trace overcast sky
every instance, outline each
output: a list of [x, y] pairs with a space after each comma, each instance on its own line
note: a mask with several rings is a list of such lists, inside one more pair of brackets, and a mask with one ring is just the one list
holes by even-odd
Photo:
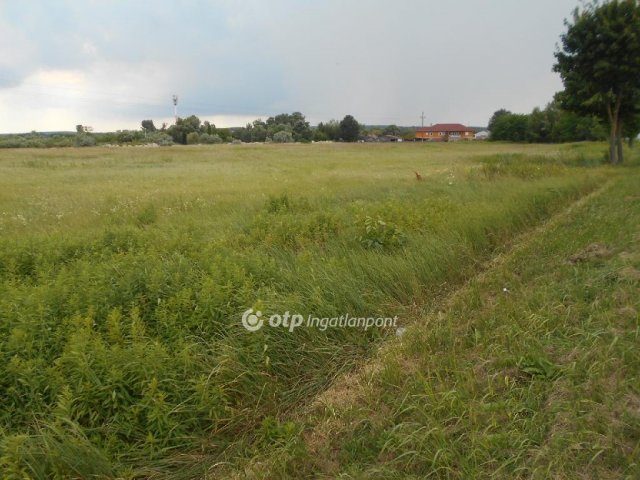
[[425, 111], [425, 124], [445, 122], [485, 125], [493, 112], [503, 107], [516, 112], [528, 112], [535, 106], [544, 106], [562, 86], [558, 75], [551, 71], [557, 41], [578, 0], [248, 0], [66, 0], [0, 0], [0, 132], [74, 130], [76, 124], [91, 125], [97, 131], [139, 128], [141, 119], [170, 122], [173, 114], [172, 93], [179, 96], [178, 115], [195, 114], [220, 126], [234, 126], [282, 112], [302, 111], [313, 124], [352, 113], [362, 124], [420, 125], [420, 112]]

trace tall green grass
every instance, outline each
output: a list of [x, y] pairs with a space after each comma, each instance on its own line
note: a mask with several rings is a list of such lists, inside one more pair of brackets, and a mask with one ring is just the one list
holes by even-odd
[[[215, 461], [249, 447], [289, 438], [290, 428], [271, 420], [323, 390], [339, 375], [363, 360], [390, 331], [300, 328], [292, 332], [266, 327], [252, 334], [242, 328], [239, 317], [248, 307], [258, 307], [267, 315], [288, 311], [317, 316], [399, 316], [403, 325], [431, 306], [434, 300], [472, 275], [483, 261], [502, 249], [516, 233], [527, 230], [602, 183], [606, 171], [576, 166], [568, 159], [560, 169], [535, 160], [543, 174], [523, 176], [515, 162], [502, 162], [499, 175], [483, 171], [487, 155], [504, 152], [506, 146], [231, 146], [142, 150], [0, 151], [1, 186], [0, 297], [0, 467], [16, 478], [85, 477], [92, 475], [131, 477], [154, 466], [170, 472], [171, 459], [185, 453]], [[575, 148], [549, 147], [540, 151], [518, 146], [520, 153], [575, 158]], [[601, 146], [581, 145], [579, 155], [592, 156]], [[426, 181], [415, 182], [414, 169], [420, 170]]]
[[232, 467], [217, 466], [218, 478], [366, 478], [377, 479], [460, 478], [638, 478], [640, 474], [640, 429], [639, 400], [640, 356], [636, 353], [640, 331], [640, 229], [639, 170], [621, 171], [602, 187], [520, 241], [512, 249], [408, 329], [400, 339], [385, 345], [368, 367], [341, 379], [316, 401], [292, 415], [283, 415], [280, 422], [291, 432], [285, 441], [240, 456]]

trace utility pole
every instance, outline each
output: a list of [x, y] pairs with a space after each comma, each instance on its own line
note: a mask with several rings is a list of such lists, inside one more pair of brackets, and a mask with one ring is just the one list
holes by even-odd
[[178, 96], [174, 94], [172, 97], [174, 108], [174, 114], [176, 125], [178, 119], [177, 110]]
[[424, 122], [425, 116], [423, 111], [420, 117], [421, 119], [421, 127], [424, 127]]

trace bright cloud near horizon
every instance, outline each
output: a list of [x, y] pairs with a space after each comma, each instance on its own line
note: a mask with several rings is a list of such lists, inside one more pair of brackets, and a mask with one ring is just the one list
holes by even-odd
[[77, 124], [90, 125], [97, 131], [139, 128], [142, 119], [153, 119], [156, 125], [173, 120], [172, 94], [178, 94], [178, 115], [196, 115], [219, 126], [239, 126], [253, 120], [285, 112], [301, 111], [313, 124], [351, 114], [363, 124], [419, 125], [424, 110], [425, 124], [451, 122], [482, 126], [499, 107], [526, 114], [535, 106], [543, 107], [563, 85], [552, 70], [554, 49], [578, 0], [399, 0], [395, 3], [382, 0], [136, 0], [84, 0], [36, 1], [0, 0], [0, 133], [73, 130]]

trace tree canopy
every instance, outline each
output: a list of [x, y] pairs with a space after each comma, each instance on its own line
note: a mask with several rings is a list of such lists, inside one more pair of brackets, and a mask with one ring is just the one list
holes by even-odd
[[153, 122], [154, 121], [149, 119], [147, 120], [142, 120], [141, 125], [141, 127], [145, 132], [150, 133], [154, 132], [157, 130]]
[[559, 97], [564, 107], [575, 112], [596, 114], [609, 125], [610, 152], [609, 157], [611, 163], [623, 162], [622, 140], [624, 123], [635, 124], [640, 105], [640, 11], [640, 5], [637, 0], [613, 0], [604, 4], [592, 3], [574, 11], [572, 22], [565, 21], [567, 32], [561, 36], [561, 47], [555, 54], [557, 62], [553, 69], [561, 75], [565, 89]]
[[358, 140], [359, 134], [361, 129], [360, 125], [354, 117], [350, 115], [346, 115], [340, 123], [339, 126], [339, 136], [343, 141], [348, 142], [354, 142]]
[[[267, 139], [274, 140], [276, 134], [280, 132], [287, 132], [295, 142], [308, 142], [312, 140], [313, 134], [309, 123], [301, 112], [294, 112], [290, 114], [284, 113], [270, 117], [265, 121], [258, 119], [242, 128], [237, 128], [233, 130], [233, 137], [244, 142], [265, 142]], [[286, 135], [277, 138], [290, 138]]]
[[498, 121], [501, 116], [512, 114], [513, 113], [503, 108], [502, 108], [494, 112], [494, 113], [490, 119], [487, 127], [489, 131], [493, 131], [495, 127], [496, 122]]
[[543, 109], [536, 107], [528, 114], [516, 114], [504, 109], [496, 111], [489, 122], [491, 135], [491, 140], [538, 143], [565, 142], [591, 140], [602, 140], [607, 137], [601, 121], [595, 116], [590, 114], [582, 114], [565, 110], [558, 101], [554, 100]]

